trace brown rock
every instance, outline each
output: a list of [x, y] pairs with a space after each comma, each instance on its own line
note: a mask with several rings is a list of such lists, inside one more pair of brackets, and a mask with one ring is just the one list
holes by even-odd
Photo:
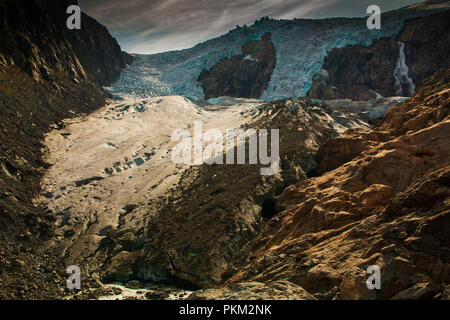
[[249, 41], [242, 47], [243, 55], [224, 59], [210, 69], [209, 71], [203, 70], [198, 79], [202, 84], [206, 99], [214, 98], [224, 96], [250, 98], [259, 98], [265, 90], [276, 64], [275, 49], [271, 41], [271, 34], [267, 33], [258, 41]]
[[126, 251], [122, 251], [116, 255], [111, 259], [111, 262], [108, 266], [105, 271], [105, 276], [107, 279], [122, 280], [128, 280], [134, 275], [133, 266], [135, 264], [136, 260], [139, 256], [138, 252], [131, 253]]
[[150, 291], [145, 294], [145, 295], [148, 300], [164, 300], [169, 298], [169, 293], [165, 291]]
[[136, 280], [131, 280], [133, 281], [128, 281], [125, 285], [126, 288], [131, 289], [142, 289], [143, 287], [142, 283]]
[[301, 287], [286, 281], [277, 281], [265, 284], [257, 282], [241, 283], [233, 285], [231, 288], [213, 289], [198, 291], [191, 294], [188, 298], [188, 300], [316, 300], [316, 298], [307, 292]]
[[131, 62], [128, 55], [122, 53], [118, 44], [104, 27], [88, 16], [83, 15], [83, 29], [78, 31], [69, 31], [66, 26], [67, 7], [77, 1], [30, 0], [25, 2], [0, 0], [0, 109], [5, 111], [0, 116], [0, 187], [0, 230], [1, 246], [6, 257], [0, 259], [14, 261], [6, 243], [20, 241], [24, 246], [22, 260], [28, 263], [19, 262], [11, 273], [2, 273], [1, 297], [9, 296], [16, 286], [18, 280], [39, 285], [40, 290], [24, 291], [23, 299], [53, 299], [60, 296], [61, 282], [57, 283], [47, 278], [46, 269], [65, 270], [66, 266], [58, 253], [50, 258], [42, 255], [41, 250], [49, 245], [46, 241], [52, 239], [55, 219], [43, 205], [36, 205], [36, 200], [41, 191], [41, 177], [49, 165], [42, 160], [42, 142], [45, 134], [52, 128], [62, 128], [61, 120], [91, 112], [104, 105], [107, 96], [101, 87], [117, 80], [122, 69]]
[[353, 268], [345, 272], [343, 276], [342, 281], [340, 284], [339, 289], [340, 294], [339, 298], [345, 300], [373, 300], [376, 296], [376, 292], [367, 288], [366, 282], [368, 278], [366, 271], [361, 269], [357, 267], [353, 267]]
[[[325, 82], [321, 79], [315, 78], [313, 86], [313, 90], [308, 93], [308, 96], [321, 99], [338, 99], [349, 98], [355, 100], [371, 100], [377, 96], [370, 90], [374, 90], [383, 96], [394, 96], [393, 88], [394, 86], [394, 72], [398, 55], [398, 47], [395, 40], [386, 38], [375, 41], [370, 47], [356, 46], [349, 46], [332, 50], [324, 62], [323, 68], [329, 76]], [[315, 90], [318, 86], [322, 86], [321, 91]]]
[[369, 148], [367, 140], [363, 139], [355, 138], [355, 135], [351, 131], [340, 137], [327, 142], [320, 147], [318, 152], [319, 166], [316, 174], [321, 175], [326, 172], [333, 170], [350, 161]]
[[[423, 299], [441, 297], [441, 283], [449, 283], [450, 258], [448, 233], [450, 210], [450, 133], [449, 110], [450, 70], [441, 70], [425, 81], [412, 98], [392, 108], [379, 126], [371, 130], [351, 131], [345, 135], [347, 142], [340, 138], [327, 142], [329, 152], [323, 153], [330, 159], [332, 171], [323, 170], [323, 175], [286, 189], [276, 200], [276, 207], [283, 211], [266, 226], [250, 247], [252, 252], [245, 267], [226, 282], [228, 286], [238, 283], [255, 281], [268, 282], [278, 279], [286, 279], [301, 286], [314, 295], [322, 298], [359, 299]], [[362, 271], [373, 265], [378, 265], [381, 270], [381, 290], [367, 292], [365, 282], [369, 277]], [[295, 258], [282, 261], [265, 259], [266, 256], [277, 256], [281, 254]], [[365, 146], [362, 152], [351, 153], [353, 144]], [[337, 160], [332, 164], [333, 151]]]
[[[399, 48], [397, 40], [405, 44], [405, 59], [409, 70], [409, 74], [417, 88], [422, 81], [431, 76], [441, 68], [450, 68], [450, 59], [448, 53], [450, 40], [448, 31], [450, 27], [449, 23], [450, 11], [446, 11], [426, 17], [412, 19], [406, 21], [402, 30], [396, 39], [381, 38], [368, 47], [353, 45], [332, 50], [324, 62], [323, 69], [313, 80], [312, 86], [308, 94], [309, 97], [321, 99], [342, 99], [347, 98], [355, 100], [370, 100], [376, 98], [374, 91], [385, 97], [396, 95], [394, 72], [399, 55]], [[409, 95], [405, 91], [402, 95]]]
[[[251, 128], [280, 128], [280, 154], [282, 170], [276, 175], [271, 177], [261, 177], [260, 165], [218, 166], [206, 165], [192, 168], [185, 173], [176, 190], [172, 192], [163, 206], [150, 219], [145, 231], [146, 237], [142, 258], [134, 267], [140, 278], [153, 279], [173, 282], [180, 286], [199, 288], [217, 287], [232, 277], [253, 251], [252, 242], [261, 232], [264, 227], [270, 228], [285, 219], [282, 211], [291, 206], [302, 204], [301, 210], [307, 223], [299, 222], [297, 231], [308, 232], [319, 232], [327, 228], [339, 228], [358, 218], [357, 214], [349, 212], [354, 195], [349, 190], [344, 197], [334, 199], [330, 197], [321, 202], [313, 195], [313, 191], [301, 195], [293, 186], [294, 194], [285, 195], [286, 201], [278, 201], [273, 205], [274, 197], [289, 185], [305, 181], [317, 165], [315, 155], [320, 144], [338, 134], [331, 124], [329, 119], [343, 127], [354, 124], [351, 114], [344, 118], [341, 112], [334, 113], [333, 108], [320, 107], [312, 100], [295, 98], [271, 103], [261, 108], [261, 116], [251, 124]], [[260, 267], [276, 265], [281, 268], [284, 262], [294, 259], [297, 253], [287, 252], [275, 252], [264, 255]], [[317, 281], [310, 281], [311, 285], [320, 281], [326, 284], [325, 293], [328, 293], [338, 285], [338, 277], [331, 268], [322, 273], [317, 268]], [[308, 283], [293, 282], [287, 279], [309, 291]], [[252, 279], [252, 281], [265, 282], [261, 279]]]
[[128, 232], [118, 239], [119, 242], [122, 246], [125, 251], [134, 251], [136, 248], [136, 238], [133, 232]]
[[417, 300], [430, 299], [434, 297], [436, 293], [440, 292], [440, 287], [429, 283], [417, 283], [411, 287], [401, 291], [391, 298], [394, 300]]
[[444, 300], [450, 300], [450, 285], [447, 285], [443, 292], [442, 297], [441, 299]]
[[365, 190], [361, 192], [360, 196], [361, 202], [365, 207], [384, 206], [395, 196], [390, 186], [379, 184], [374, 184]]
[[450, 68], [450, 59], [448, 54], [450, 39], [450, 35], [448, 31], [450, 28], [450, 11], [445, 12], [440, 13], [427, 17], [411, 19], [406, 21], [403, 30], [397, 39], [405, 43], [405, 54], [410, 70], [410, 76], [416, 84], [420, 84], [425, 79], [432, 76], [439, 68]]

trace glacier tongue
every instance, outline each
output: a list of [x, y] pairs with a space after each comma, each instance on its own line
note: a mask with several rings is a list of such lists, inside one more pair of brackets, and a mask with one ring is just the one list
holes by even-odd
[[111, 87], [106, 89], [116, 96], [124, 98], [143, 98], [156, 96], [177, 95], [182, 95], [194, 100], [204, 100], [203, 90], [197, 79], [203, 69], [209, 69], [223, 59], [229, 57], [242, 54], [242, 47], [247, 41], [259, 39], [266, 32], [272, 33], [272, 38], [276, 51], [276, 66], [269, 83], [261, 98], [268, 101], [293, 97], [305, 96], [311, 87], [313, 77], [322, 67], [324, 60], [332, 49], [349, 45], [370, 45], [373, 41], [382, 37], [395, 37], [401, 30], [405, 19], [431, 14], [431, 10], [425, 11], [404, 9], [385, 14], [382, 19], [383, 23], [381, 30], [368, 30], [366, 26], [366, 19], [362, 18], [349, 19], [345, 18], [314, 20], [297, 19], [293, 20], [277, 20], [265, 18], [256, 22], [250, 27], [239, 27], [218, 38], [207, 41], [189, 49], [150, 55], [135, 55], [136, 62], [124, 71], [119, 81]]

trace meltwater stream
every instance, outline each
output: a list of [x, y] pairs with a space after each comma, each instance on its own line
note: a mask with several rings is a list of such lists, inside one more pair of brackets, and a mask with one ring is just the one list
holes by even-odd
[[401, 42], [397, 42], [399, 46], [399, 58], [397, 62], [396, 67], [394, 71], [395, 87], [395, 92], [397, 96], [412, 96], [415, 91], [415, 86], [413, 80], [409, 76], [409, 69], [406, 64], [405, 53], [404, 48], [405, 50], [405, 44]]

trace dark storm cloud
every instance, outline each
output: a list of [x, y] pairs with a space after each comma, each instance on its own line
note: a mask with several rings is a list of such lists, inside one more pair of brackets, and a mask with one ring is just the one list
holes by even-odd
[[345, 16], [364, 16], [367, 7], [372, 4], [379, 4], [383, 12], [418, 2], [417, 0], [224, 0], [218, 1], [212, 0], [79, 0], [82, 9], [108, 27], [112, 34], [117, 37], [122, 47], [129, 52], [144, 53], [151, 53], [186, 48], [208, 39], [221, 35], [238, 25], [251, 24], [256, 20], [264, 16], [289, 19], [296, 18], [315, 18]]

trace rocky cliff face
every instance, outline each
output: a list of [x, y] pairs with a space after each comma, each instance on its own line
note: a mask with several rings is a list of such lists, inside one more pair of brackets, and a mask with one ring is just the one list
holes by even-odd
[[[322, 67], [324, 60], [333, 49], [354, 45], [368, 47], [376, 40], [383, 38], [395, 39], [401, 31], [406, 20], [444, 11], [450, 9], [450, 1], [444, 0], [438, 1], [425, 1], [419, 4], [383, 14], [383, 27], [379, 30], [369, 30], [366, 25], [366, 18], [350, 19], [341, 18], [314, 20], [297, 19], [289, 20], [262, 19], [249, 26], [239, 27], [218, 38], [207, 41], [189, 49], [152, 55], [137, 55], [135, 63], [122, 74], [121, 78], [111, 89], [111, 93], [132, 98], [144, 98], [149, 96], [182, 95], [196, 101], [205, 99], [205, 91], [198, 79], [203, 70], [210, 70], [224, 59], [234, 71], [239, 60], [232, 57], [243, 56], [242, 48], [245, 43], [261, 39], [263, 35], [269, 32], [275, 50], [276, 64], [263, 93], [260, 98], [267, 101], [306, 96], [312, 85], [314, 77]], [[219, 94], [224, 90], [217, 87], [220, 81], [214, 80], [211, 75], [210, 86], [211, 93]], [[383, 80], [383, 73], [389, 71], [387, 66], [372, 82], [381, 81], [387, 88], [388, 80]], [[398, 49], [389, 59], [388, 65], [395, 65], [398, 57]], [[240, 91], [247, 95], [252, 91], [257, 92], [261, 88], [259, 86]], [[228, 77], [230, 73], [226, 70], [220, 70], [216, 66], [216, 74], [220, 73]], [[368, 79], [358, 79], [357, 85], [365, 86]], [[370, 63], [374, 67], [382, 59], [375, 57]], [[364, 61], [364, 57], [358, 60], [358, 66]], [[366, 77], [366, 70], [361, 74]], [[242, 86], [243, 78], [238, 85]], [[418, 85], [420, 80], [416, 79]]]
[[316, 76], [308, 96], [316, 98], [326, 99], [349, 98], [356, 100], [367, 100], [375, 98], [378, 94], [385, 96], [412, 96], [415, 86], [441, 68], [450, 68], [450, 62], [448, 54], [450, 40], [448, 31], [450, 27], [450, 11], [406, 21], [403, 30], [395, 39], [382, 39], [375, 41], [370, 47], [358, 46], [351, 46], [335, 49], [330, 52], [324, 63], [322, 71]]
[[413, 19], [405, 23], [405, 27], [401, 34], [396, 38], [405, 44], [405, 51], [406, 61], [409, 68], [410, 75], [415, 84], [419, 84], [425, 79], [432, 76], [439, 68], [450, 68], [450, 58], [448, 52], [450, 52], [450, 33], [447, 31], [450, 30], [450, 11], [428, 17]]
[[247, 42], [242, 48], [243, 55], [236, 56], [224, 59], [214, 66], [209, 70], [203, 70], [198, 79], [202, 84], [204, 91], [205, 99], [215, 98], [223, 96], [250, 98], [259, 99], [267, 87], [276, 64], [275, 51], [274, 45], [271, 41], [271, 33], [266, 33], [261, 40]]
[[78, 31], [67, 31], [66, 34], [69, 40], [73, 45], [74, 51], [80, 58], [81, 64], [90, 72], [97, 83], [103, 86], [108, 86], [117, 81], [120, 77], [122, 70], [127, 66], [133, 64], [134, 58], [130, 55], [122, 51], [117, 41], [113, 38], [105, 27], [92, 18], [82, 12], [82, 30]]
[[[279, 212], [265, 227], [259, 236], [247, 249], [250, 254], [246, 267], [229, 280], [229, 285], [249, 281], [268, 283], [278, 280], [288, 280], [320, 299], [423, 299], [444, 297], [448, 291], [450, 260], [448, 230], [450, 226], [450, 151], [448, 142], [450, 137], [450, 70], [441, 70], [422, 84], [412, 98], [392, 108], [381, 124], [371, 130], [351, 130], [340, 137], [325, 144], [320, 148], [321, 176], [287, 188], [276, 200], [276, 207]], [[366, 269], [373, 264], [381, 267], [381, 290], [368, 290], [366, 286]], [[328, 159], [334, 159], [335, 163], [329, 164]]]
[[392, 39], [385, 38], [375, 41], [370, 47], [358, 46], [350, 46], [333, 50], [326, 59], [322, 69], [315, 77], [310, 91], [307, 95], [310, 97], [324, 99], [341, 99], [348, 98], [356, 100], [369, 100], [376, 97], [375, 91], [383, 96], [394, 96], [394, 78], [393, 76], [399, 51], [396, 41]]
[[0, 241], [2, 248], [0, 255], [0, 298], [53, 298], [60, 294], [58, 281], [64, 278], [64, 266], [56, 266], [59, 262], [57, 258], [35, 252], [44, 240], [52, 236], [52, 226], [54, 219], [45, 208], [33, 200], [40, 193], [40, 179], [47, 165], [42, 160], [44, 134], [54, 127], [60, 127], [62, 119], [93, 111], [104, 104], [107, 95], [100, 89], [100, 85], [108, 85], [119, 77], [120, 71], [130, 60], [128, 55], [121, 52], [117, 43], [100, 24], [86, 16], [82, 16], [82, 31], [69, 31], [65, 26], [66, 8], [77, 1], [54, 1], [44, 0], [22, 1], [0, 0], [0, 138], [2, 142], [0, 146]]
[[67, 15], [65, 10], [71, 5], [78, 4], [78, 1], [69, 0], [59, 1], [37, 0], [24, 3], [19, 1], [1, 0], [0, 5], [0, 31], [3, 35], [0, 39], [0, 63], [3, 67], [16, 66], [37, 80], [51, 80], [56, 74], [61, 73], [68, 75], [78, 81], [88, 79], [102, 85], [109, 85], [118, 79], [123, 68], [132, 62], [132, 57], [121, 51], [117, 42], [102, 25], [86, 15], [82, 13], [82, 30], [69, 30], [66, 26]]

